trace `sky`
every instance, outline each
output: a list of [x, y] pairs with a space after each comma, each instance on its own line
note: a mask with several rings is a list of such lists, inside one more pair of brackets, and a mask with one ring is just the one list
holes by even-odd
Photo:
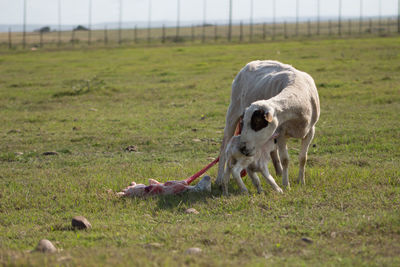
[[[149, 4], [151, 1], [151, 21], [177, 21], [177, 3], [180, 2], [180, 19], [181, 23], [192, 21], [202, 21], [204, 14], [204, 3], [206, 3], [206, 20], [211, 23], [217, 21], [228, 19], [229, 11], [229, 0], [26, 0], [27, 4], [27, 24], [58, 24], [58, 4], [61, 4], [61, 25], [88, 25], [89, 2], [92, 1], [92, 24], [118, 22], [120, 1], [123, 7], [122, 18], [123, 22], [147, 21], [149, 17]], [[320, 11], [321, 17], [333, 16], [337, 17], [339, 10], [339, 0], [276, 0], [276, 18], [294, 18], [296, 14], [296, 1], [299, 1], [299, 17], [317, 17], [317, 3], [320, 2]], [[381, 16], [398, 15], [398, 0], [342, 0], [342, 13], [343, 17], [360, 16], [360, 1], [363, 5], [362, 12], [364, 16], [378, 16], [380, 12]], [[251, 13], [251, 2], [253, 2], [253, 15], [255, 21], [272, 19], [273, 10], [272, 5], [274, 0], [233, 0], [233, 20], [249, 21]], [[24, 0], [0, 0], [0, 24], [8, 25], [23, 24], [23, 6]]]

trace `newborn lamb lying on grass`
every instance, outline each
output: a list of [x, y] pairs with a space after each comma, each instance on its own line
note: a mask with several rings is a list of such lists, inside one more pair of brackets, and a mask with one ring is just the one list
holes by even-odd
[[282, 189], [277, 185], [273, 177], [269, 174], [268, 167], [268, 163], [271, 159], [270, 156], [270, 152], [276, 150], [275, 139], [279, 135], [274, 134], [265, 144], [255, 150], [254, 155], [245, 156], [240, 150], [240, 135], [233, 136], [230, 140], [226, 148], [225, 153], [226, 160], [223, 179], [223, 192], [226, 196], [228, 193], [228, 186], [231, 172], [243, 193], [249, 193], [241, 178], [240, 172], [245, 169], [250, 177], [254, 185], [257, 189], [258, 193], [262, 192], [261, 184], [256, 172], [261, 172], [269, 184], [279, 193], [283, 193]]

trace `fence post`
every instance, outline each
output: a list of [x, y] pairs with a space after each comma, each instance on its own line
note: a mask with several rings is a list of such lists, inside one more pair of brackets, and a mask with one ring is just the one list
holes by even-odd
[[288, 22], [284, 21], [284, 38], [288, 38], [287, 29], [287, 23]]
[[43, 31], [39, 30], [40, 38], [40, 44], [39, 45], [41, 49], [43, 46]]
[[308, 32], [308, 36], [311, 37], [311, 22], [309, 19], [307, 23]]
[[60, 47], [61, 45], [61, 31], [59, 28], [58, 33], [58, 41], [57, 46]]
[[216, 43], [218, 39], [217, 32], [217, 23], [215, 24], [214, 33], [214, 39]]
[[263, 26], [263, 40], [267, 39], [266, 38], [266, 24], [264, 21]]
[[206, 27], [205, 23], [203, 23], [202, 32], [202, 43], [205, 43], [205, 27]]
[[108, 43], [108, 37], [107, 26], [105, 26], [104, 31], [104, 45], [106, 46]]
[[299, 32], [299, 0], [296, 0], [296, 20], [295, 31], [295, 35], [298, 36]]
[[9, 28], [8, 33], [8, 46], [10, 50], [12, 47], [12, 35], [11, 28]]
[[191, 32], [191, 41], [194, 42], [195, 40], [195, 28], [193, 24], [192, 23]]
[[397, 25], [397, 31], [400, 35], [400, 0], [398, 0], [398, 10]]
[[150, 26], [148, 26], [147, 31], [147, 43], [150, 44], [151, 42], [151, 30]]
[[166, 39], [166, 33], [165, 24], [163, 24], [162, 29], [162, 43], [165, 43]]
[[75, 37], [75, 30], [73, 29], [72, 28], [71, 39], [72, 46], [74, 46], [74, 45], [75, 39], [74, 41]]
[[352, 23], [350, 18], [348, 21], [349, 34], [351, 37], [352, 31]]
[[89, 27], [88, 32], [88, 45], [92, 44], [91, 43], [91, 30]]
[[232, 0], [230, 0], [229, 3], [229, 18], [228, 33], [228, 39], [229, 43], [231, 41], [232, 33]]
[[371, 27], [373, 27], [372, 23], [372, 19], [370, 17], [369, 22], [369, 27], [371, 35], [373, 32], [373, 28]]
[[134, 42], [136, 45], [137, 41], [137, 25], [135, 25], [134, 30]]
[[341, 30], [341, 24], [342, 20], [341, 22], [342, 16], [341, 9], [342, 5], [342, 1], [340, 0], [339, 1], [339, 9], [338, 24], [338, 33], [340, 37], [342, 33]]
[[243, 40], [243, 23], [244, 22], [240, 21], [240, 32], [239, 41], [242, 42]]
[[328, 22], [328, 30], [329, 28], [328, 32], [329, 30], [329, 35], [332, 35], [332, 23], [330, 19]]

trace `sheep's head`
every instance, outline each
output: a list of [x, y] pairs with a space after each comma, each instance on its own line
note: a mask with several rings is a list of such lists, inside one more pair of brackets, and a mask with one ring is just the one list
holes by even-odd
[[241, 138], [240, 149], [241, 153], [247, 156], [253, 156], [256, 148], [259, 147], [269, 140], [274, 134], [278, 124], [277, 120], [274, 116], [274, 111], [272, 107], [269, 107], [258, 101], [249, 106], [245, 111], [243, 119], [243, 126], [241, 134]]

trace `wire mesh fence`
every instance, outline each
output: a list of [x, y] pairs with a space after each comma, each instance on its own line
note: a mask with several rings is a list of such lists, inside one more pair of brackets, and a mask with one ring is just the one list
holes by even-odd
[[[299, 15], [299, 6], [300, 0], [296, 0], [296, 17], [286, 20], [278, 15], [275, 10], [276, 0], [272, 0], [273, 16], [266, 22], [254, 21], [253, 0], [249, 1], [252, 10], [249, 20], [232, 21], [232, 0], [229, 0], [229, 18], [223, 23], [219, 22], [211, 23], [204, 18], [202, 22], [191, 25], [180, 22], [179, 13], [180, 0], [178, 0], [178, 15], [175, 27], [170, 24], [157, 27], [151, 26], [151, 0], [149, 6], [149, 18], [147, 27], [132, 25], [131, 27], [123, 26], [122, 17], [122, 0], [120, 6], [119, 22], [117, 27], [105, 25], [102, 29], [91, 27], [91, 11], [88, 15], [89, 21], [87, 26], [77, 25], [66, 31], [66, 26], [61, 26], [61, 18], [57, 30], [53, 30], [48, 26], [41, 27], [35, 31], [27, 32], [26, 27], [26, 4], [23, 10], [24, 25], [22, 31], [17, 31], [10, 27], [7, 32], [0, 32], [0, 47], [12, 49], [21, 48], [56, 47], [108, 46], [128, 44], [133, 45], [160, 44], [189, 42], [196, 43], [241, 42], [255, 42], [294, 38], [314, 38], [332, 36], [340, 36], [344, 37], [353, 36], [372, 35], [383, 36], [400, 34], [400, 9], [398, 15], [382, 16], [380, 10], [377, 16], [363, 16], [362, 11], [363, 0], [360, 0], [360, 16], [342, 17], [342, 1], [338, 0], [339, 5], [338, 16], [322, 19], [319, 11], [321, 0], [317, 0], [318, 12], [314, 17], [307, 19]], [[60, 5], [57, 13], [61, 16]], [[93, 0], [89, 0], [91, 9]], [[382, 0], [377, 0], [380, 5]], [[398, 7], [400, 8], [400, 0]]]

